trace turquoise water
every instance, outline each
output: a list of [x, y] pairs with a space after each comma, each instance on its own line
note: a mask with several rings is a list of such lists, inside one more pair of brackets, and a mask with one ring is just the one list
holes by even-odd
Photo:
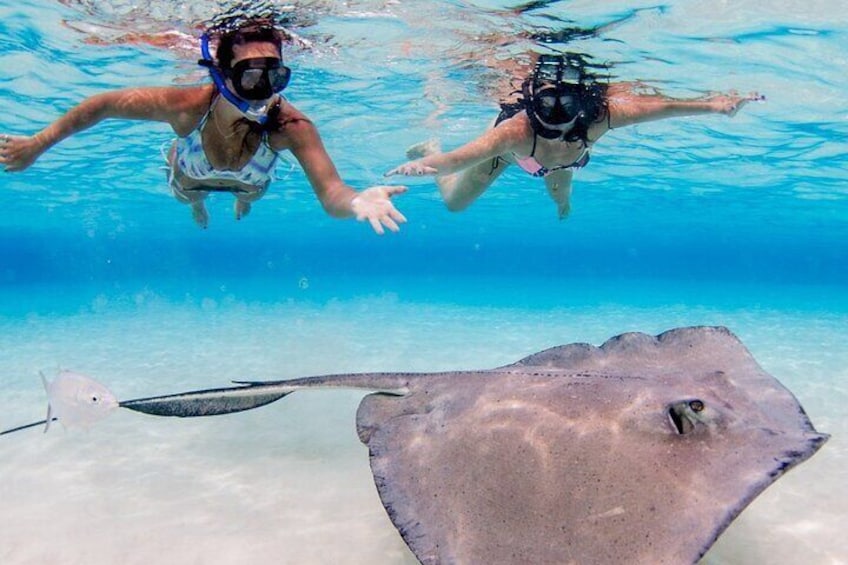
[[[704, 117], [665, 121], [612, 132], [598, 144], [590, 166], [576, 175], [572, 217], [559, 222], [540, 182], [510, 171], [466, 213], [445, 212], [431, 181], [414, 178], [396, 204], [409, 218], [401, 233], [377, 237], [364, 225], [325, 217], [299, 169], [280, 168], [281, 178], [245, 221], [233, 220], [231, 198], [211, 198], [209, 230], [197, 230], [187, 210], [168, 195], [158, 149], [172, 137], [165, 125], [109, 121], [56, 147], [26, 172], [0, 178], [0, 430], [43, 417], [44, 396], [37, 374], [62, 367], [93, 375], [123, 399], [221, 385], [235, 379], [272, 379], [334, 372], [495, 367], [555, 344], [583, 341], [597, 344], [625, 330], [655, 333], [686, 324], [725, 324], [743, 340], [761, 364], [795, 393], [818, 429], [834, 436], [816, 456], [781, 479], [746, 510], [704, 559], [706, 563], [848, 564], [848, 546], [842, 533], [848, 514], [848, 428], [841, 413], [848, 400], [848, 182], [845, 24], [834, 16], [845, 9], [831, 0], [797, 6], [792, 2], [721, 5], [558, 2], [520, 14], [497, 2], [311, 3], [298, 7], [296, 31], [313, 45], [286, 53], [295, 74], [287, 96], [314, 119], [343, 177], [356, 188], [383, 183], [382, 173], [404, 160], [403, 147], [435, 135], [452, 148], [481, 132], [497, 110], [486, 90], [504, 76], [479, 62], [516, 58], [533, 45], [531, 33], [562, 27], [600, 28], [570, 45], [616, 64], [620, 80], [644, 80], [680, 97], [733, 88], [767, 94], [767, 103], [748, 106], [734, 118]], [[234, 563], [413, 563], [378, 500], [353, 422], [360, 392], [299, 394], [262, 410], [215, 420], [173, 421], [120, 412], [88, 431], [24, 432], [0, 443], [0, 563]], [[144, 12], [125, 3], [37, 2], [0, 3], [0, 96], [6, 109], [0, 131], [34, 132], [87, 95], [118, 86], [175, 84], [203, 79], [192, 64], [196, 54], [141, 45], [92, 45], [90, 36], [113, 37], [128, 29], [187, 31], [216, 6], [155, 3]]]

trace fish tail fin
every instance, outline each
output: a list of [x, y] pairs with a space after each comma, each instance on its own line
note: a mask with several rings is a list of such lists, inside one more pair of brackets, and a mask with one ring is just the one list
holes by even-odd
[[39, 371], [39, 375], [43, 384], [44, 388], [48, 395], [48, 403], [46, 419], [45, 426], [43, 433], [47, 433], [49, 429], [52, 418], [52, 409], [51, 405], [49, 401], [49, 385], [47, 380], [42, 371]]
[[52, 408], [49, 402], [48, 403], [47, 412], [44, 430], [43, 429], [43, 433], [47, 433], [48, 429], [49, 431], [50, 424], [52, 420]]

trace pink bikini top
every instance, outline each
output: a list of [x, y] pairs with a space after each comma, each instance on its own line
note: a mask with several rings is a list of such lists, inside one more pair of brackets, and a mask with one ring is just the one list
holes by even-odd
[[537, 136], [534, 135], [533, 147], [529, 156], [521, 157], [513, 153], [516, 163], [527, 173], [535, 177], [544, 177], [558, 170], [572, 168], [582, 168], [590, 161], [590, 151], [588, 146], [585, 146], [582, 154], [572, 163], [568, 165], [560, 165], [549, 169], [538, 162], [534, 155], [536, 150]]

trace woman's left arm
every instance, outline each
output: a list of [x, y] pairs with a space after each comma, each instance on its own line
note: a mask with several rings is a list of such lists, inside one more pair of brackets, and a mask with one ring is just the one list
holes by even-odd
[[765, 97], [757, 93], [753, 93], [743, 96], [733, 92], [726, 94], [718, 94], [696, 99], [676, 99], [657, 94], [646, 95], [634, 93], [626, 84], [611, 85], [608, 97], [610, 117], [609, 126], [614, 129], [630, 125], [669, 118], [705, 114], [721, 114], [732, 116], [748, 102], [765, 100]]
[[289, 149], [303, 168], [314, 191], [326, 212], [333, 217], [342, 218], [354, 217], [359, 221], [368, 221], [377, 234], [384, 234], [384, 227], [395, 232], [399, 231], [398, 224], [406, 222], [406, 218], [395, 208], [390, 199], [394, 196], [406, 191], [406, 186], [374, 186], [358, 192], [346, 184], [340, 177], [335, 166], [326, 150], [315, 126], [305, 117], [289, 121], [284, 128], [285, 149]]
[[449, 152], [432, 154], [406, 163], [386, 172], [384, 176], [402, 175], [409, 176], [432, 175], [445, 175], [466, 169], [508, 152], [518, 144], [525, 135], [522, 124], [515, 118], [511, 118], [499, 126], [490, 128], [477, 138]]

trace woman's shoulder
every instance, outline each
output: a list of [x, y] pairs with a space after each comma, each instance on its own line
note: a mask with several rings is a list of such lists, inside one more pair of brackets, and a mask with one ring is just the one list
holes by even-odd
[[507, 109], [502, 106], [502, 112], [498, 117], [492, 126], [484, 135], [498, 140], [505, 150], [512, 150], [520, 148], [533, 140], [535, 134], [530, 120], [525, 109], [523, 107], [515, 109], [511, 107]]
[[317, 135], [317, 131], [311, 120], [302, 112], [285, 99], [281, 97], [279, 109], [273, 118], [274, 124], [269, 133], [269, 137], [272, 147], [278, 150], [288, 148], [292, 143], [305, 138], [305, 136]]
[[179, 135], [185, 135], [194, 129], [203, 117], [209, 110], [215, 92], [213, 85], [202, 85], [200, 86], [178, 87], [163, 87], [163, 96], [169, 113], [172, 126]]
[[297, 108], [286, 98], [281, 96], [279, 103], [279, 110], [278, 117], [281, 124], [285, 123], [305, 121], [306, 122], [310, 122], [309, 118], [301, 111]]
[[213, 85], [196, 85], [197, 86], [162, 87], [162, 92], [168, 105], [173, 109], [177, 111], [195, 111], [200, 110], [204, 111], [208, 110], [215, 93], [215, 89]]

